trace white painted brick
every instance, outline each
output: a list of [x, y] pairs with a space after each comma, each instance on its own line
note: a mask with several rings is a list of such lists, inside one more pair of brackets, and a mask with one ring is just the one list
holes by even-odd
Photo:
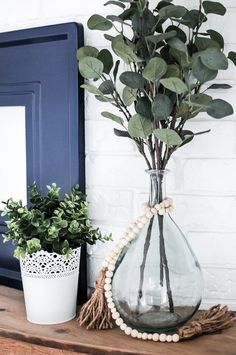
[[49, 17], [53, 17], [71, 15], [80, 15], [97, 13], [102, 14], [102, 13], [106, 13], [107, 9], [107, 8], [103, 6], [104, 2], [103, 0], [87, 0], [86, 3], [84, 2], [79, 1], [75, 0], [67, 0], [65, 5], [65, 0], [41, 0], [42, 12], [42, 16]]
[[187, 159], [186, 162], [184, 172], [184, 184], [186, 192], [213, 192], [218, 193], [231, 194], [236, 193], [236, 159], [209, 159], [203, 158], [205, 159]]
[[236, 231], [231, 233], [223, 232], [204, 232], [199, 231], [193, 232], [189, 231], [186, 236], [200, 263], [204, 267], [212, 265], [233, 267], [236, 268], [236, 257], [232, 250], [236, 250]]
[[29, 20], [36, 19], [39, 14], [39, 7], [40, 1], [38, 0], [25, 0], [17, 1], [13, 0], [10, 0], [6, 1], [0, 1], [0, 20], [1, 26], [4, 26], [4, 24], [12, 23], [16, 21], [27, 21]]
[[90, 217], [94, 220], [100, 220], [112, 222], [120, 222], [124, 221], [127, 223], [131, 222], [132, 220], [133, 192], [128, 190], [116, 189], [110, 189], [102, 188], [97, 185], [95, 188], [89, 187], [87, 190], [88, 199], [90, 203]]
[[231, 299], [235, 299], [236, 281], [236, 269], [217, 268], [204, 268], [203, 270], [204, 284], [205, 282], [204, 297], [206, 299], [213, 299], [211, 300], [218, 299], [224, 300]]

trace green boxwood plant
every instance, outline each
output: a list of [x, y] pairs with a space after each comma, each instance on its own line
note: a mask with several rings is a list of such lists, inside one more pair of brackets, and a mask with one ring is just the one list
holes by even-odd
[[[121, 129], [114, 128], [114, 133], [118, 136], [133, 139], [138, 150], [145, 159], [148, 169], [164, 169], [171, 155], [179, 148], [193, 140], [196, 135], [207, 133], [211, 130], [200, 132], [193, 132], [185, 128], [185, 124], [200, 113], [205, 112], [217, 120], [233, 113], [232, 105], [220, 98], [214, 99], [209, 95], [208, 90], [229, 89], [230, 85], [223, 83], [217, 83], [211, 82], [216, 78], [219, 71], [228, 69], [228, 59], [236, 63], [236, 52], [231, 52], [226, 56], [224, 52], [224, 38], [215, 29], [207, 28], [208, 13], [217, 16], [225, 16], [226, 9], [222, 3], [211, 1], [196, 1], [197, 8], [188, 9], [183, 6], [174, 5], [172, 0], [165, 0], [158, 2], [154, 8], [150, 9], [148, 0], [111, 0], [104, 5], [116, 6], [120, 11], [119, 15], [109, 15], [105, 17], [97, 14], [91, 16], [87, 23], [89, 30], [97, 30], [106, 32], [104, 36], [111, 46], [111, 51], [107, 49], [98, 50], [96, 47], [86, 46], [79, 49], [77, 55], [81, 75], [86, 79], [91, 79], [98, 84], [93, 86], [90, 82], [81, 85], [85, 90], [95, 95], [96, 99], [105, 103], [109, 103], [116, 108], [116, 112], [102, 111], [102, 116], [112, 120], [121, 126]], [[121, 62], [127, 66], [125, 70], [118, 76], [119, 67]], [[118, 90], [118, 82], [124, 85], [122, 92]], [[113, 31], [110, 36], [109, 30]]]
[[65, 255], [69, 255], [73, 249], [78, 247], [85, 243], [91, 244], [95, 244], [97, 240], [104, 241], [109, 240], [111, 236], [103, 236], [98, 228], [94, 229], [88, 217], [88, 203], [84, 194], [80, 190], [77, 184], [68, 195], [67, 193], [62, 200], [59, 193], [60, 188], [54, 183], [47, 187], [49, 193], [43, 196], [34, 182], [29, 191], [29, 207], [22, 205], [22, 201], [15, 201], [11, 198], [4, 202], [5, 208], [1, 215], [6, 215], [10, 218], [7, 222], [8, 231], [4, 236], [4, 242], [8, 241], [12, 241], [15, 246], [14, 256], [18, 258], [23, 257], [28, 254], [41, 250]]

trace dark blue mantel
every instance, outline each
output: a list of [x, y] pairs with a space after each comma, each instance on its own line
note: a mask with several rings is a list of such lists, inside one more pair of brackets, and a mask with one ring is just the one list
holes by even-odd
[[[79, 182], [81, 189], [85, 189], [84, 162], [84, 137], [83, 94], [79, 88], [80, 80], [78, 73], [76, 55], [77, 48], [83, 45], [83, 27], [75, 23], [68, 23], [4, 33], [0, 33], [0, 106], [26, 106], [27, 186], [31, 185], [34, 180], [44, 192], [47, 185], [55, 182], [62, 187], [62, 194], [69, 191], [72, 186]], [[9, 243], [3, 244], [0, 237], [0, 282], [15, 287], [21, 287], [18, 261], [12, 257], [13, 248]], [[85, 296], [86, 278], [85, 256], [83, 254], [81, 268], [82, 292]], [[0, 216], [0, 234], [5, 231], [4, 219]], [[6, 152], [0, 152], [0, 173], [6, 173], [1, 163], [1, 154], [6, 154]]]

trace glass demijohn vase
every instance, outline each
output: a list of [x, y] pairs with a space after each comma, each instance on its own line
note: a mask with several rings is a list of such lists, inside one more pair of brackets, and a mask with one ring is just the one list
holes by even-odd
[[[112, 284], [112, 289], [113, 297], [117, 310], [127, 325], [140, 331], [150, 333], [172, 331], [182, 325], [190, 319], [199, 307], [201, 300], [203, 287], [201, 270], [199, 264], [184, 235], [168, 213], [162, 215], [156, 214], [144, 225], [135, 239], [123, 251], [118, 259], [114, 273]], [[150, 170], [148, 172], [150, 179], [150, 193], [149, 204], [151, 208], [166, 198], [165, 189], [165, 180], [168, 170]]]

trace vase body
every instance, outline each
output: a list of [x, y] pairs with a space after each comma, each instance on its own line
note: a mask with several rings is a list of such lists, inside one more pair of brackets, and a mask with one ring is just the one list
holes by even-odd
[[38, 251], [20, 259], [21, 272], [26, 310], [27, 320], [33, 323], [42, 324], [56, 324], [66, 322], [72, 319], [76, 316], [76, 306], [79, 270], [80, 254], [80, 248], [74, 249], [70, 256], [60, 255], [56, 253], [50, 253], [46, 251]]
[[[114, 301], [117, 309], [126, 324], [131, 327], [143, 332], [155, 332], [172, 331], [182, 325], [190, 319], [199, 307], [201, 300], [203, 287], [201, 270], [198, 262], [195, 256], [183, 234], [170, 215], [167, 213], [162, 216], [158, 214], [149, 219], [140, 231], [137, 236], [123, 251], [118, 259], [114, 273], [112, 284], [112, 292]], [[157, 171], [152, 170], [148, 172], [150, 179], [150, 191], [149, 206], [152, 207], [166, 198], [165, 189], [165, 179], [167, 172], [166, 170]]]

